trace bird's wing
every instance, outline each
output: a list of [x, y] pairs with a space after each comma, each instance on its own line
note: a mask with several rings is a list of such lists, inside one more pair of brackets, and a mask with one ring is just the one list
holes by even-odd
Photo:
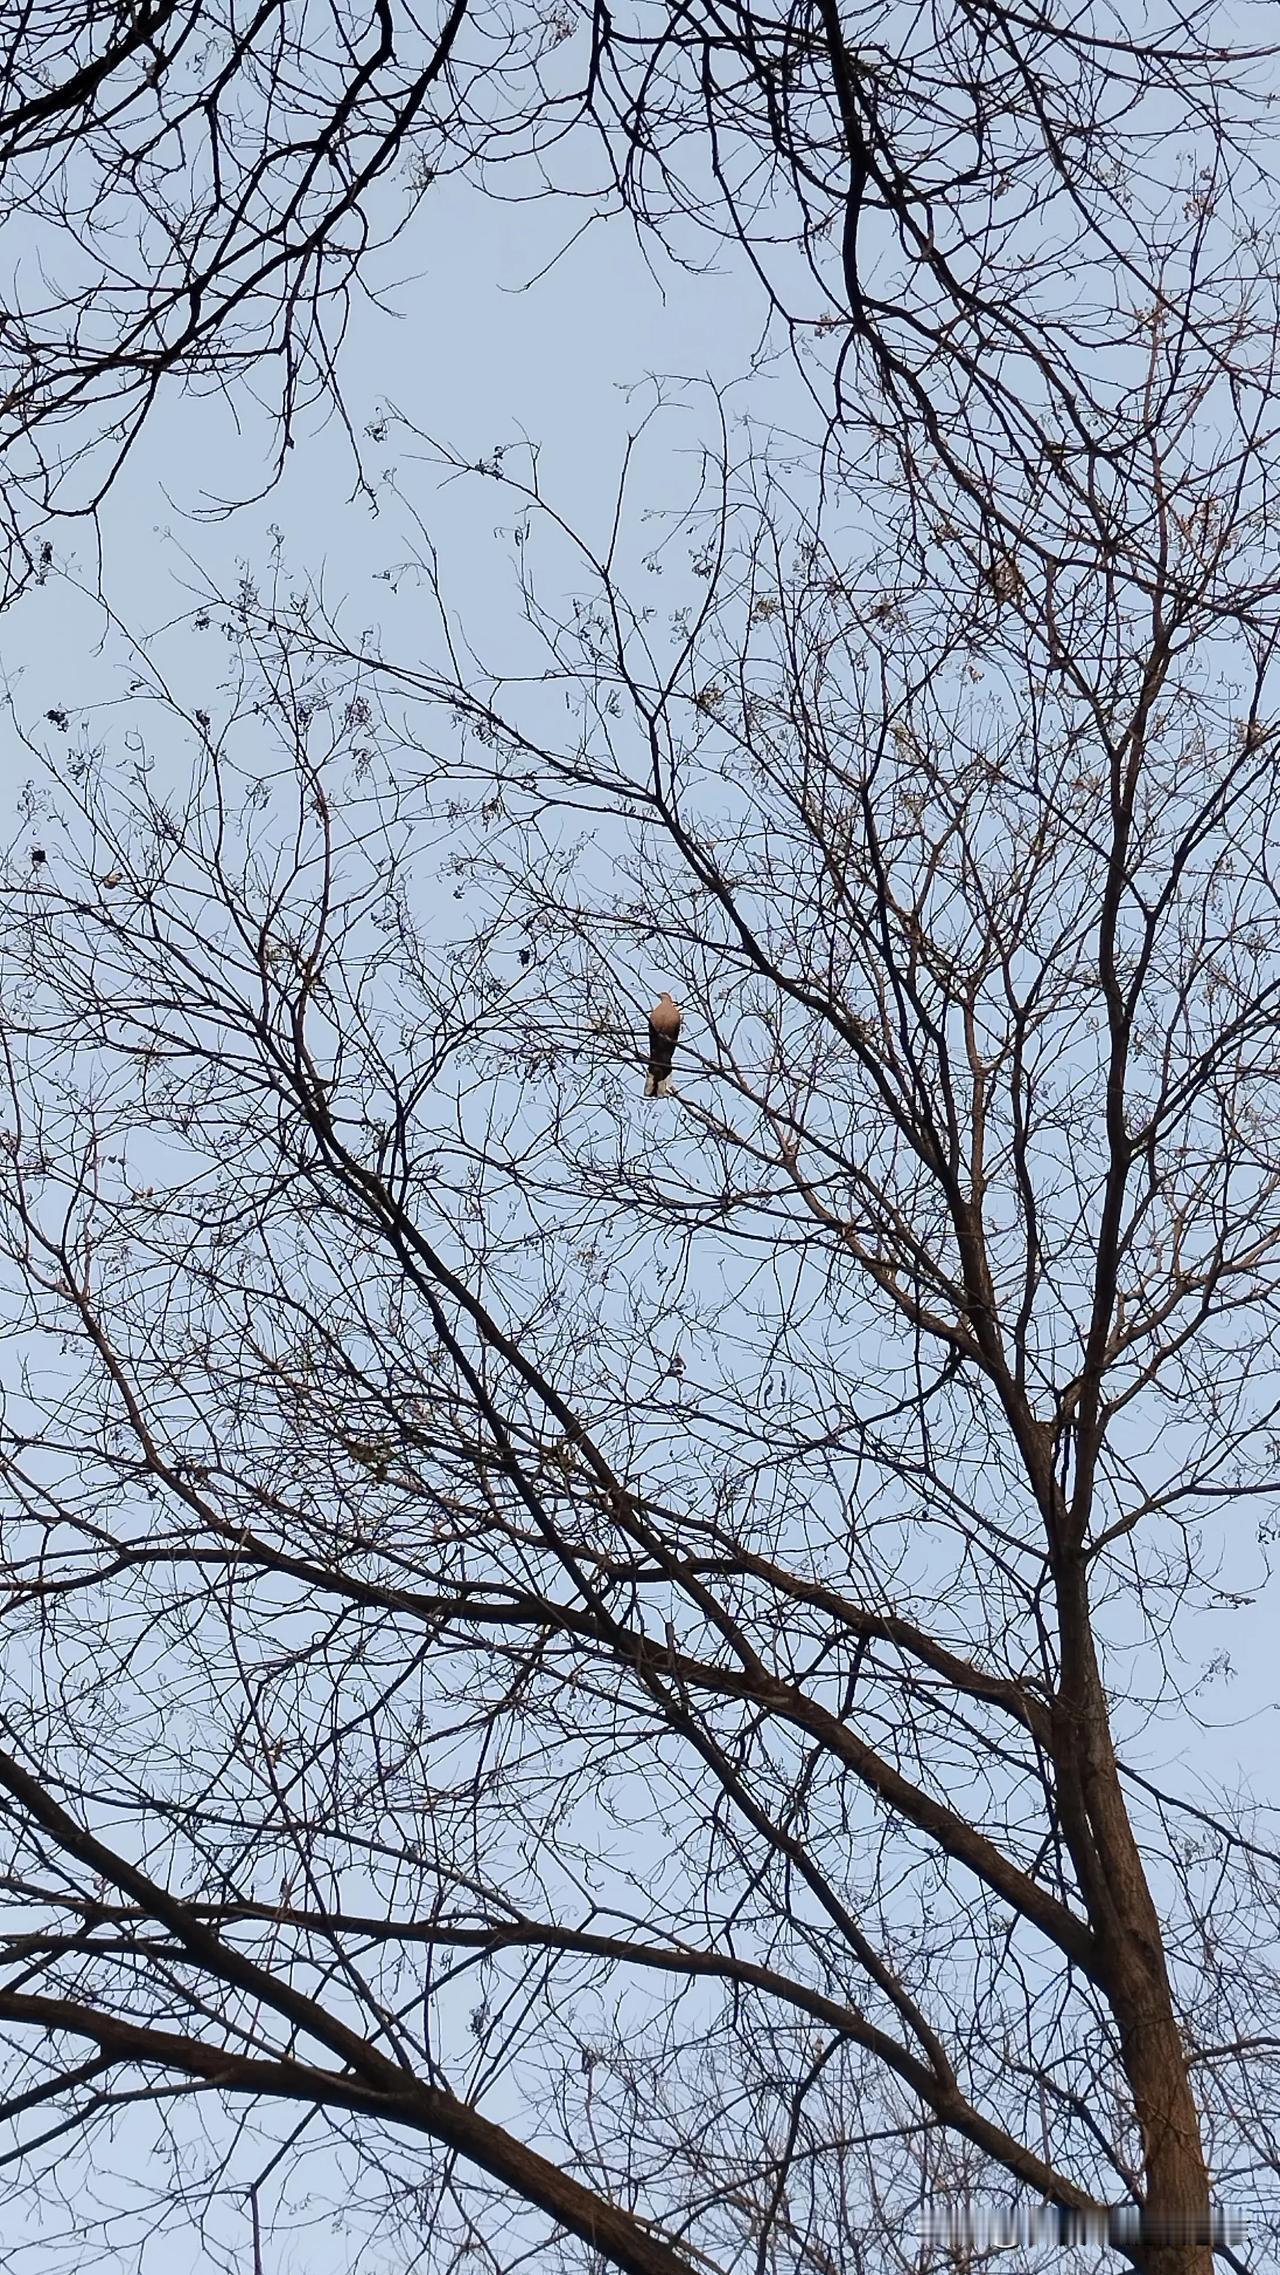
[[648, 1024], [650, 1067], [660, 1073], [669, 1071], [672, 1064], [679, 1022], [658, 1024], [651, 1016]]

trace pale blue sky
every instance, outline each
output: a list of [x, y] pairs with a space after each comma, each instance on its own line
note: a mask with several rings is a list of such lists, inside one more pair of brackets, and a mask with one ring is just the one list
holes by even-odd
[[[391, 274], [417, 272], [397, 293], [401, 317], [356, 310], [343, 366], [351, 419], [360, 431], [387, 396], [443, 440], [477, 455], [524, 432], [542, 446], [545, 481], [568, 517], [603, 533], [630, 416], [622, 389], [655, 370], [728, 385], [742, 377], [759, 332], [757, 291], [740, 273], [699, 278], [664, 270], [665, 297], [624, 223], [589, 233], [529, 292], [518, 288], [555, 254], [565, 223], [552, 204], [502, 208], [453, 187], [431, 202], [384, 264]], [[267, 430], [250, 419], [238, 434], [223, 405], [167, 398], [103, 512], [107, 591], [122, 616], [141, 631], [175, 612], [176, 538], [226, 587], [240, 559], [263, 560], [272, 524], [284, 530], [288, 557], [350, 596], [359, 622], [396, 615], [399, 638], [412, 626], [412, 596], [391, 605], [375, 573], [400, 556], [393, 516], [374, 518], [365, 500], [350, 501], [351, 463], [337, 429], [302, 437], [277, 490], [224, 523], [195, 527], [189, 518], [205, 490], [230, 496], [257, 486]], [[1276, 1749], [1274, 1658], [1265, 1604], [1204, 1617], [1196, 1628], [1193, 1666], [1228, 1648], [1237, 1676], [1205, 1691], [1200, 1711], [1220, 1725], [1217, 1737], [1201, 1738], [1189, 1727], [1164, 1762], [1149, 1751], [1143, 1763], [1186, 1792], [1200, 1767], [1220, 1779], [1261, 1774]], [[0, 643], [16, 704], [24, 719], [105, 690], [115, 663], [92, 659], [93, 613], [56, 582], [29, 597], [0, 627]], [[436, 508], [457, 594], [469, 611], [489, 605], [492, 525], [474, 524], [476, 491], [462, 487], [443, 493]], [[279, 2263], [326, 2275], [347, 2265], [346, 2246], [320, 2226]], [[209, 2275], [215, 2263], [187, 2241], [158, 2244], [151, 2262], [159, 2275]], [[1248, 1554], [1224, 1571], [1224, 1585], [1247, 1588], [1258, 1566]], [[778, 410], [800, 412], [799, 389], [777, 380]], [[80, 563], [92, 574], [93, 551], [86, 531], [73, 542]], [[674, 467], [671, 497], [680, 494], [685, 475]], [[386, 455], [370, 444], [371, 469]], [[211, 680], [221, 659], [207, 650]], [[400, 2273], [374, 2256], [381, 2275]]]
[[[524, 434], [542, 446], [545, 478], [569, 515], [604, 535], [626, 434], [635, 417], [621, 390], [656, 370], [729, 384], [745, 370], [758, 330], [759, 304], [738, 278], [667, 275], [665, 299], [625, 225], [589, 233], [529, 292], [519, 288], [558, 251], [564, 219], [549, 203], [501, 208], [453, 185], [424, 205], [417, 224], [382, 263], [389, 276], [418, 272], [396, 292], [400, 318], [365, 307], [354, 316], [343, 366], [348, 412], [360, 431], [389, 397], [418, 425], [475, 457]], [[375, 573], [403, 556], [402, 530], [352, 495], [352, 459], [336, 424], [301, 435], [277, 489], [223, 522], [192, 523], [205, 496], [248, 494], [261, 485], [270, 428], [239, 404], [240, 428], [221, 402], [164, 398], [102, 514], [104, 588], [112, 606], [133, 631], [146, 632], [185, 606], [174, 580], [187, 575], [183, 547], [228, 591], [241, 561], [265, 564], [273, 526], [284, 531], [287, 558], [337, 595], [349, 593], [357, 623], [386, 622], [390, 645], [412, 640], [417, 601], [410, 586], [394, 599]], [[19, 718], [38, 724], [47, 708], [110, 699], [122, 691], [119, 647], [97, 654], [100, 614], [57, 579], [28, 595], [0, 625], [0, 656]], [[496, 613], [491, 535], [498, 508], [476, 525], [474, 488], [461, 485], [442, 493], [435, 509], [457, 599], [484, 622]], [[140, 2262], [150, 2275], [201, 2275], [248, 2266], [249, 2232], [243, 2210], [228, 2206], [213, 2221], [207, 2250], [185, 2225], [156, 2236]], [[337, 2275], [353, 2266], [352, 2232], [342, 2230], [340, 2200], [265, 2249], [268, 2275]], [[79, 2270], [79, 2262], [7, 2205], [0, 2264]], [[216, 639], [191, 641], [185, 702], [214, 709], [224, 654]], [[93, 537], [86, 527], [58, 537], [58, 565], [92, 583], [97, 572]], [[146, 2176], [146, 2127], [125, 2120], [110, 2146], [116, 2170]], [[16, 798], [33, 765], [21, 748], [10, 751], [2, 839], [22, 833]], [[410, 2262], [373, 2242], [358, 2263], [372, 2275], [406, 2275]], [[111, 2168], [100, 2161], [98, 2204], [116, 2197]], [[369, 444], [369, 470], [375, 474], [391, 453]], [[682, 493], [684, 472], [673, 470], [672, 498]], [[65, 2238], [63, 2207], [56, 2207], [56, 2233]]]

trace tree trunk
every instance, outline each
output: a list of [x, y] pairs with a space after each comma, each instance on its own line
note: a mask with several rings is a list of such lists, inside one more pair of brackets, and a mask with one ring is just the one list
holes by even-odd
[[1161, 1925], [1128, 1815], [1112, 1743], [1106, 1698], [1096, 1662], [1083, 1553], [1076, 1552], [1060, 1570], [1058, 1595], [1063, 1676], [1054, 1714], [1054, 1749], [1063, 1824], [1099, 1947], [1103, 1980], [1119, 2033], [1122, 2059], [1142, 2140], [1146, 2200], [1139, 2263], [1144, 2275], [1212, 2275], [1213, 2254], [1209, 2239], [1210, 2193], [1199, 2119], [1166, 1966]]

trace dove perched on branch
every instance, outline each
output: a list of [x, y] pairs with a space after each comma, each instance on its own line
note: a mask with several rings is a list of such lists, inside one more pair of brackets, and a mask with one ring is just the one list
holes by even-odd
[[645, 1097], [663, 1097], [671, 1095], [670, 1078], [675, 1047], [680, 1028], [682, 1013], [669, 992], [664, 992], [650, 1013], [648, 1021], [649, 1058], [645, 1089]]

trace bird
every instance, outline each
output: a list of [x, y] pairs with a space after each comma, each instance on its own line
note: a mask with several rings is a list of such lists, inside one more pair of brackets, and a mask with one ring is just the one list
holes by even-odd
[[681, 1024], [681, 1011], [669, 992], [663, 992], [648, 1017], [649, 1059], [644, 1093], [646, 1097], [665, 1097], [671, 1095], [671, 1072], [675, 1047]]
[[32, 847], [30, 855], [31, 864], [33, 868], [39, 868], [47, 863], [47, 855], [44, 849], [39, 847]]

